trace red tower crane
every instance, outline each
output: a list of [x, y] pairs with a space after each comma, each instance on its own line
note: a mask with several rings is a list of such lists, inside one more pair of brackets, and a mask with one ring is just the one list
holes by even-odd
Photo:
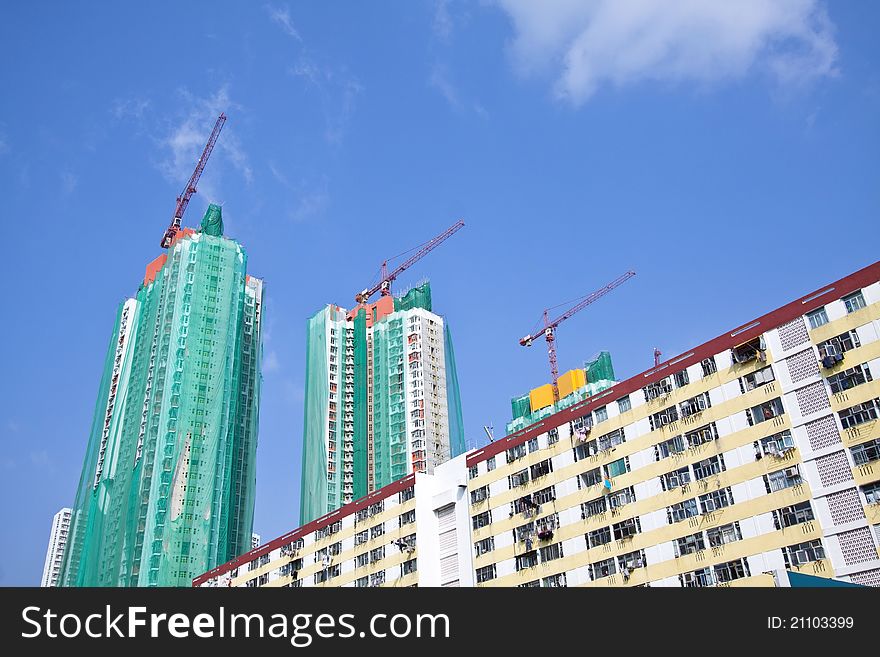
[[208, 141], [184, 190], [177, 198], [175, 211], [170, 225], [166, 230], [160, 243], [161, 248], [169, 248], [181, 226], [181, 221], [192, 196], [197, 191], [196, 187], [218, 138], [221, 130], [227, 118], [225, 113], [221, 113], [217, 119]]
[[465, 225], [463, 220], [459, 220], [442, 233], [416, 248], [416, 252], [389, 274], [387, 266], [387, 260], [382, 263], [380, 271], [380, 281], [375, 285], [355, 295], [355, 299], [358, 304], [368, 303], [370, 298], [377, 292], [381, 292], [381, 296], [387, 296], [391, 294], [391, 286], [396, 277], [426, 255], [459, 230]]
[[537, 333], [523, 337], [520, 341], [521, 346], [531, 346], [534, 340], [544, 336], [548, 346], [548, 352], [552, 381], [554, 401], [558, 401], [559, 397], [558, 386], [558, 370], [556, 348], [555, 344], [556, 340], [555, 332], [560, 323], [571, 317], [613, 290], [635, 275], [635, 271], [628, 271], [607, 285], [582, 298], [572, 307], [551, 321], [549, 317], [549, 309], [544, 310], [543, 315], [544, 327]]

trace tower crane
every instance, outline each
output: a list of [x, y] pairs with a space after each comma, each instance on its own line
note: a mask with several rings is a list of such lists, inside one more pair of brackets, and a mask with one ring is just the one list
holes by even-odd
[[221, 113], [217, 119], [207, 143], [184, 190], [177, 198], [175, 210], [171, 223], [165, 232], [160, 243], [161, 248], [165, 249], [169, 248], [181, 226], [181, 221], [192, 196], [197, 191], [196, 187], [218, 138], [221, 130], [227, 119], [225, 113]]
[[388, 269], [388, 263], [386, 259], [381, 266], [379, 283], [355, 295], [355, 300], [359, 305], [368, 303], [370, 298], [378, 291], [383, 296], [391, 295], [391, 286], [396, 277], [426, 255], [459, 230], [465, 225], [463, 220], [459, 220], [442, 233], [416, 248], [416, 252], [389, 274]]
[[544, 327], [536, 333], [525, 336], [518, 342], [523, 346], [531, 346], [535, 340], [543, 336], [547, 343], [552, 382], [554, 401], [559, 401], [558, 380], [558, 372], [556, 348], [556, 329], [560, 324], [610, 292], [628, 280], [636, 274], [631, 269], [610, 283], [582, 298], [573, 306], [559, 316], [550, 321], [549, 309], [543, 310], [543, 317]]

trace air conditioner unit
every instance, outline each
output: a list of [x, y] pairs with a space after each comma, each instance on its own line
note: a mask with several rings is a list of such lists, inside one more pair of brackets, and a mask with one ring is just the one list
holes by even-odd
[[804, 564], [810, 561], [809, 556], [807, 550], [798, 550], [795, 554], [795, 558], [797, 562], [797, 565]]
[[797, 467], [793, 467], [789, 468], [786, 468], [784, 471], [785, 476], [790, 477], [799, 477], [800, 473]]

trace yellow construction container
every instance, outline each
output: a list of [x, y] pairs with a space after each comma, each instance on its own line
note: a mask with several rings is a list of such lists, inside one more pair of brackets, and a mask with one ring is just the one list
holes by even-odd
[[559, 396], [561, 399], [586, 385], [586, 375], [583, 369], [573, 369], [559, 376], [558, 382]]
[[531, 412], [533, 412], [551, 405], [554, 403], [552, 384], [546, 384], [530, 391], [529, 395]]

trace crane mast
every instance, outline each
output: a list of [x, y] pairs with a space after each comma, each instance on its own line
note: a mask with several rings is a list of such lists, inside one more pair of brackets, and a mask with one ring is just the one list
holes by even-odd
[[544, 327], [536, 333], [525, 336], [520, 341], [520, 346], [531, 346], [535, 340], [543, 336], [547, 342], [548, 356], [551, 374], [554, 401], [559, 401], [558, 382], [558, 368], [556, 346], [556, 329], [560, 324], [621, 285], [635, 275], [635, 271], [630, 270], [608, 284], [584, 297], [577, 303], [559, 316], [551, 321], [548, 309], [544, 310], [543, 315]]
[[169, 248], [180, 228], [182, 219], [191, 198], [197, 192], [197, 185], [219, 136], [221, 130], [227, 119], [225, 113], [221, 113], [217, 119], [207, 143], [186, 186], [183, 191], [177, 198], [175, 210], [171, 223], [165, 232], [160, 243], [161, 248], [165, 249]]

